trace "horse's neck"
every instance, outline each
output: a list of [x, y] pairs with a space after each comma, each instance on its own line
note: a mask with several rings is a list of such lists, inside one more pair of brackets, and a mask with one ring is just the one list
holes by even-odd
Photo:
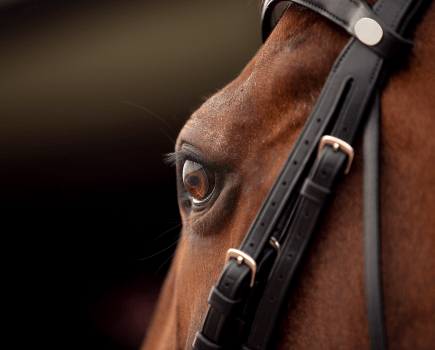
[[433, 34], [435, 27], [435, 6], [433, 2], [428, 11], [424, 14], [422, 22], [416, 27], [413, 48], [409, 60], [409, 64], [392, 76], [384, 91], [382, 102], [383, 112], [381, 126], [381, 154], [382, 188], [381, 197], [383, 282], [388, 339], [391, 348], [400, 348], [411, 344], [416, 348], [433, 348], [435, 323], [435, 282], [433, 278], [435, 270], [435, 259], [433, 253], [435, 249], [435, 217], [432, 212], [435, 205], [435, 163], [433, 159], [435, 152], [435, 58], [435, 42]]

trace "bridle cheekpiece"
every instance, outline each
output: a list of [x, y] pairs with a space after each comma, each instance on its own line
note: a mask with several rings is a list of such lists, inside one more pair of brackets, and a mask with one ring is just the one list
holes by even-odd
[[[372, 9], [363, 0], [293, 0], [298, 4], [314, 10], [345, 29], [352, 37], [336, 60], [313, 110], [288, 158], [239, 248], [229, 250], [225, 259], [225, 267], [217, 283], [212, 289], [208, 300], [210, 304], [200, 332], [196, 336], [192, 347], [197, 350], [239, 349], [248, 350], [266, 350], [276, 326], [290, 286], [294, 283], [296, 272], [323, 216], [333, 198], [334, 190], [344, 174], [348, 174], [354, 155], [353, 145], [359, 132], [364, 128], [364, 198], [365, 290], [371, 345], [373, 349], [387, 349], [381, 287], [380, 251], [379, 184], [379, 142], [380, 92], [390, 72], [390, 61], [406, 55], [413, 43], [405, 37], [426, 0], [379, 0]], [[265, 42], [279, 18], [273, 14], [276, 9], [286, 10], [290, 1], [265, 0], [262, 9], [262, 35]]]

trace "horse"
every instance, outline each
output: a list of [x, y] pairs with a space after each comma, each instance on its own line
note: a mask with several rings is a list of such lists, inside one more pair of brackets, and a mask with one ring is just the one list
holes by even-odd
[[[207, 100], [189, 119], [179, 134], [172, 160], [176, 165], [179, 209], [183, 224], [179, 243], [161, 292], [150, 327], [141, 349], [190, 349], [208, 308], [207, 296], [224, 268], [226, 251], [240, 245], [274, 182], [314, 106], [333, 64], [349, 38], [349, 34], [335, 24], [309, 9], [291, 3], [270, 36], [236, 79]], [[431, 349], [435, 343], [435, 217], [435, 163], [432, 158], [435, 153], [435, 35], [435, 4], [431, 3], [419, 18], [413, 33], [413, 45], [410, 53], [390, 76], [381, 95], [380, 201], [382, 234], [381, 239], [382, 281], [386, 334], [390, 349]], [[274, 345], [278, 349], [369, 349], [370, 345], [364, 290], [363, 175], [362, 142], [360, 137], [355, 144], [355, 156], [350, 170], [337, 187], [335, 197], [311, 245], [275, 336]]]

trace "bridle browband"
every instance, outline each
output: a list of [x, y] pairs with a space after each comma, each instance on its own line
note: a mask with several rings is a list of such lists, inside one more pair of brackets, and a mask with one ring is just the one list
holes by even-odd
[[[213, 286], [208, 299], [210, 304], [201, 331], [197, 333], [193, 345], [196, 350], [240, 349], [247, 350], [266, 350], [275, 329], [290, 287], [293, 283], [300, 263], [328, 206], [332, 199], [334, 190], [343, 174], [349, 170], [354, 153], [352, 146], [360, 129], [364, 126], [364, 200], [366, 301], [372, 349], [387, 349], [382, 300], [380, 261], [379, 180], [378, 162], [380, 91], [390, 72], [391, 61], [405, 56], [412, 43], [402, 36], [407, 33], [426, 0], [379, 0], [372, 9], [361, 0], [292, 0], [294, 2], [309, 8], [328, 18], [353, 35], [334, 64], [315, 106], [284, 166], [264, 202], [240, 247], [228, 250], [225, 267], [217, 284]], [[264, 42], [273, 28], [272, 13], [279, 0], [265, 0], [262, 9], [262, 32]]]

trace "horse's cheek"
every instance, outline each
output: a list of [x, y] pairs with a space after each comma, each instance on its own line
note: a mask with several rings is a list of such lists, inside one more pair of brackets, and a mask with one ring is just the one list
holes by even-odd
[[176, 349], [177, 344], [176, 333], [177, 318], [176, 307], [174, 296], [176, 276], [176, 271], [174, 268], [175, 262], [177, 259], [175, 256], [172, 265], [166, 278], [159, 297], [157, 305], [154, 311], [151, 323], [147, 331], [146, 336], [140, 350], [163, 350]]
[[177, 314], [179, 325], [177, 331], [179, 332], [180, 342], [185, 342], [184, 346], [188, 348], [192, 343], [196, 333], [201, 327], [202, 322], [208, 306], [207, 298], [212, 285], [216, 283], [221, 270], [223, 266], [224, 248], [221, 241], [221, 237], [217, 235], [200, 236], [194, 233], [184, 232], [180, 247], [178, 260], [174, 266], [177, 270], [177, 276], [176, 287], [177, 293], [174, 297], [177, 305]]

